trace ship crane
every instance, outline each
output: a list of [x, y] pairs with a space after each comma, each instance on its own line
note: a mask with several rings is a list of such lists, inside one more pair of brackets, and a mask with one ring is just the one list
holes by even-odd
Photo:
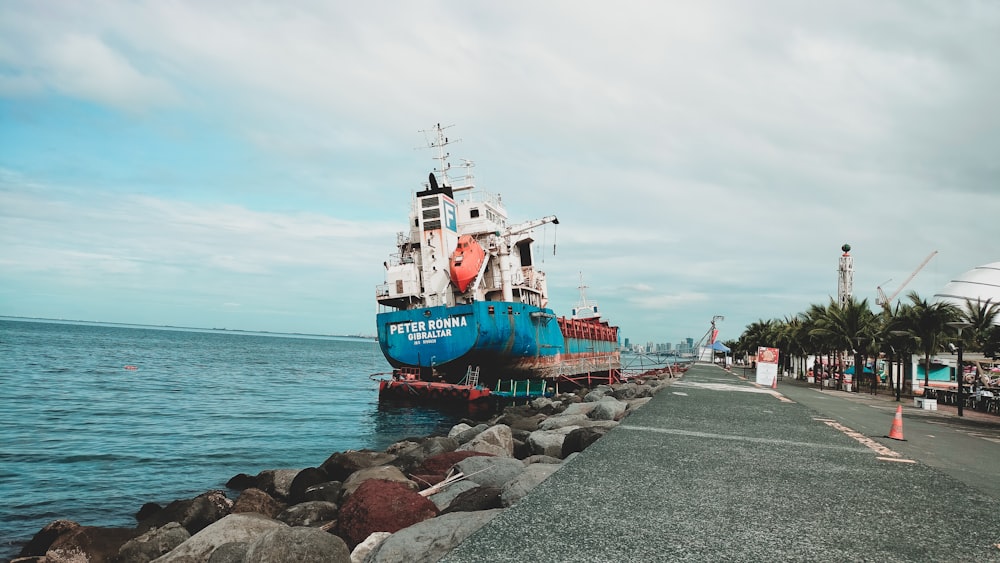
[[559, 221], [555, 215], [551, 215], [538, 219], [529, 221], [509, 227], [502, 233], [503, 241], [500, 245], [501, 282], [504, 301], [513, 301], [513, 286], [512, 279], [513, 265], [510, 258], [511, 236], [528, 231], [534, 228], [550, 223], [558, 225]]
[[[890, 312], [891, 308], [891, 303], [938, 252], [935, 250], [928, 255], [900, 286], [896, 290], [892, 295], [887, 297], [882, 288], [881, 285], [877, 286], [877, 293], [876, 304], [881, 305], [886, 312]], [[885, 284], [892, 279], [882, 283]]]

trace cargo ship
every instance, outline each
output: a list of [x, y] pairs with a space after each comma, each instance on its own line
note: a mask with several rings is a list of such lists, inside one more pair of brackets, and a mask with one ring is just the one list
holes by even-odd
[[[407, 231], [397, 233], [395, 252], [384, 262], [385, 282], [376, 286], [378, 343], [384, 355], [395, 371], [393, 378], [380, 383], [381, 394], [414, 393], [417, 381], [459, 386], [453, 389], [483, 399], [474, 389], [494, 389], [501, 380], [533, 380], [582, 384], [616, 381], [620, 376], [621, 364], [618, 328], [602, 319], [596, 303], [587, 301], [581, 281], [581, 301], [570, 316], [557, 316], [550, 307], [545, 273], [538, 269], [533, 251], [534, 229], [559, 222], [555, 215], [512, 224], [499, 195], [475, 187], [471, 161], [464, 161], [464, 176], [458, 183], [451, 180], [446, 127], [436, 125], [428, 146], [436, 151], [437, 164], [422, 188], [412, 196]], [[426, 387], [451, 396], [448, 388]]]

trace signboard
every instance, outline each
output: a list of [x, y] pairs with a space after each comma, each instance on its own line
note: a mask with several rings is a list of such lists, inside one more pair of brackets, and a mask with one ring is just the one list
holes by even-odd
[[766, 347], [759, 347], [757, 352], [756, 371], [756, 383], [768, 387], [773, 386], [776, 381], [778, 371], [779, 349]]

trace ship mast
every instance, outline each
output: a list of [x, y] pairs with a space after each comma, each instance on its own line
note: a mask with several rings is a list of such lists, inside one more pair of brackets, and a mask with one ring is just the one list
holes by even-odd
[[429, 141], [427, 147], [434, 149], [438, 149], [438, 155], [431, 158], [440, 161], [438, 165], [433, 171], [438, 177], [440, 186], [450, 186], [451, 182], [448, 176], [448, 172], [451, 166], [447, 159], [450, 157], [450, 153], [445, 150], [446, 146], [455, 142], [461, 141], [461, 139], [451, 140], [444, 135], [445, 130], [454, 126], [455, 124], [444, 126], [438, 122], [432, 130], [420, 130], [426, 136], [430, 133], [434, 133], [434, 139]]

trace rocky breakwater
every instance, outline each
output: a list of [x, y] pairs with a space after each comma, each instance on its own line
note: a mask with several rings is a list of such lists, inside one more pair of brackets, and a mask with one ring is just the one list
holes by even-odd
[[300, 562], [436, 562], [500, 511], [518, 502], [533, 488], [647, 401], [671, 380], [651, 377], [633, 382], [595, 388], [505, 408], [502, 413], [486, 422], [465, 421], [452, 428], [448, 435], [403, 440], [382, 451], [337, 451], [316, 468], [267, 470], [253, 476], [241, 474], [231, 478], [226, 487], [239, 493], [234, 500], [218, 489], [162, 506], [150, 503], [139, 509], [135, 528], [92, 527], [65, 520], [54, 521], [37, 533], [13, 562], [61, 563], [66, 562], [181, 563]]

